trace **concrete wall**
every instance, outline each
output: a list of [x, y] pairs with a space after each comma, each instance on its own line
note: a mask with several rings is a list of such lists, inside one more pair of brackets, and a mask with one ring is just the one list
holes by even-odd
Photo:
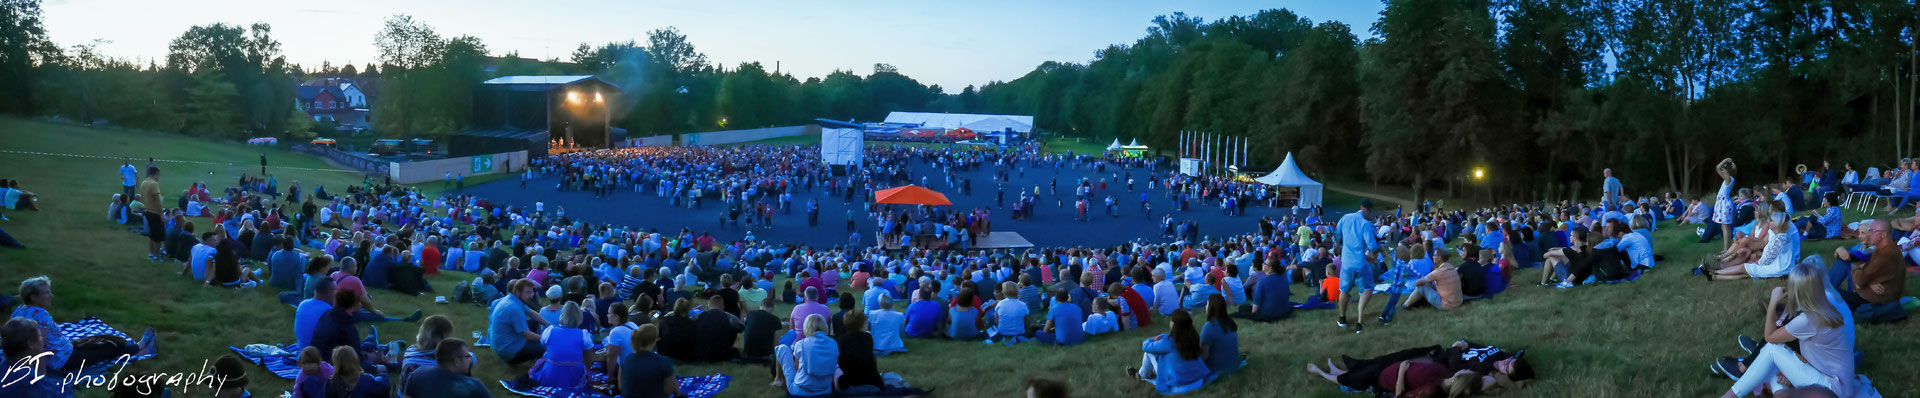
[[[389, 174], [396, 183], [410, 184], [443, 180], [448, 172], [458, 176], [472, 177], [480, 175], [507, 173], [516, 173], [526, 169], [528, 160], [528, 152], [522, 151], [425, 161], [407, 162], [395, 162], [389, 164]], [[489, 158], [492, 168], [475, 173], [475, 158]]]
[[754, 141], [807, 134], [819, 134], [820, 128], [816, 125], [804, 125], [780, 127], [685, 134], [681, 143], [687, 145], [718, 145]]
[[665, 146], [673, 146], [673, 135], [660, 135], [657, 136], [633, 138], [629, 140], [630, 144], [629, 146], [636, 147]]

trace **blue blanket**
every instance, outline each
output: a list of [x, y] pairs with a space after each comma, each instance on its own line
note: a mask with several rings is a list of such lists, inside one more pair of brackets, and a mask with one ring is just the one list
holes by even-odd
[[[691, 398], [710, 398], [716, 396], [727, 387], [732, 377], [722, 374], [685, 377], [679, 378], [679, 389], [682, 395]], [[610, 398], [610, 396], [590, 391], [574, 391], [553, 387], [525, 386], [516, 387], [513, 383], [506, 381], [499, 381], [500, 385], [510, 392], [523, 396], [545, 398]]]
[[264, 366], [269, 372], [281, 378], [289, 380], [297, 379], [301, 371], [297, 362], [297, 356], [300, 348], [295, 345], [285, 345], [282, 349], [295, 354], [287, 355], [269, 355], [263, 356], [248, 351], [240, 347], [229, 347], [229, 349], [248, 361]]
[[[58, 325], [66, 336], [71, 339], [78, 339], [96, 336], [112, 336], [121, 338], [131, 343], [137, 343], [138, 339], [129, 336], [111, 327], [95, 317], [88, 317], [76, 322], [64, 323]], [[104, 376], [113, 368], [118, 366], [123, 362], [118, 360], [108, 362], [98, 363], [90, 365], [81, 370], [81, 374], [87, 376]], [[157, 355], [150, 354], [127, 357], [126, 363], [135, 362], [152, 358]]]

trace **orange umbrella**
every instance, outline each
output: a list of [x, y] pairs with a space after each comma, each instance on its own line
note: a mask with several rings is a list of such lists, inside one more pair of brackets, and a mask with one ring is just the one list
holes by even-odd
[[944, 194], [919, 186], [909, 185], [880, 191], [875, 194], [875, 203], [882, 204], [929, 205], [952, 205]]

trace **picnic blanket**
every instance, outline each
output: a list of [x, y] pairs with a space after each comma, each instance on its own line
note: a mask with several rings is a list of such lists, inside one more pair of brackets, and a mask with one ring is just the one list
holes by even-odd
[[[253, 344], [242, 347], [231, 346], [228, 348], [244, 359], [267, 368], [269, 372], [283, 379], [292, 380], [297, 379], [301, 371], [298, 365], [298, 356], [302, 348], [295, 344]], [[363, 345], [379, 345], [377, 328], [369, 328], [370, 332], [366, 338], [361, 341]]]
[[[523, 396], [545, 398], [611, 398], [611, 396], [591, 391], [582, 391], [533, 385], [530, 381], [524, 379], [519, 382], [499, 381], [500, 385], [510, 392]], [[727, 387], [731, 380], [730, 376], [723, 374], [685, 377], [679, 378], [679, 389], [683, 396], [694, 398], [710, 398], [716, 396]], [[604, 383], [604, 375], [600, 374], [600, 380]]]
[[283, 346], [255, 344], [247, 347], [267, 346], [277, 348], [284, 353], [269, 353], [263, 350], [256, 349], [250, 350], [246, 348], [229, 346], [229, 349], [248, 361], [264, 366], [269, 372], [283, 379], [296, 380], [301, 371], [297, 362], [297, 358], [300, 347], [295, 344], [291, 344]]
[[[58, 324], [63, 333], [71, 339], [78, 339], [96, 336], [110, 336], [122, 338], [129, 342], [138, 342], [138, 339], [129, 336], [113, 328], [97, 318], [90, 316], [75, 322]], [[82, 369], [80, 373], [86, 376], [104, 376], [113, 368], [120, 365], [122, 361], [116, 360], [114, 361], [91, 364]], [[152, 358], [157, 354], [129, 356], [126, 363], [135, 362]]]

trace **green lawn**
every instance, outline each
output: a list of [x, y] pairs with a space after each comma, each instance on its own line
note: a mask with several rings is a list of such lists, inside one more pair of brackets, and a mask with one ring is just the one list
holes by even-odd
[[[1765, 292], [1783, 281], [1704, 282], [1684, 271], [1718, 245], [1692, 244], [1692, 227], [1668, 227], [1656, 232], [1656, 246], [1668, 261], [1638, 282], [1557, 290], [1524, 284], [1538, 279], [1538, 268], [1515, 271], [1519, 284], [1491, 301], [1474, 302], [1455, 312], [1407, 311], [1389, 328], [1371, 324], [1362, 336], [1335, 328], [1332, 311], [1305, 312], [1276, 324], [1242, 323], [1241, 347], [1250, 354], [1250, 366], [1192, 395], [1206, 397], [1290, 395], [1352, 397], [1303, 371], [1304, 364], [1342, 355], [1376, 355], [1407, 347], [1440, 344], [1463, 338], [1529, 351], [1542, 379], [1518, 396], [1564, 397], [1712, 396], [1731, 383], [1706, 371], [1710, 358], [1740, 353], [1732, 336], [1759, 333]], [[144, 261], [145, 239], [104, 220], [105, 201], [118, 190], [118, 160], [0, 153], [1, 178], [21, 178], [23, 187], [40, 194], [43, 212], [9, 212], [0, 226], [32, 248], [0, 251], [0, 282], [11, 283], [35, 275], [52, 275], [58, 297], [53, 316], [65, 322], [96, 315], [129, 333], [151, 325], [160, 331], [162, 356], [133, 367], [140, 372], [192, 372], [233, 345], [292, 342], [292, 308], [278, 304], [271, 289], [233, 290], [202, 287], [177, 275], [178, 266]], [[1123, 378], [1122, 369], [1139, 364], [1138, 341], [1161, 331], [1145, 329], [1092, 338], [1088, 344], [1064, 348], [1026, 344], [1009, 348], [971, 342], [908, 340], [908, 353], [881, 358], [880, 367], [944, 397], [1018, 397], [1018, 380], [1029, 375], [1067, 380], [1076, 397], [1150, 396], [1151, 386]], [[0, 149], [212, 162], [208, 164], [163, 162], [165, 192], [176, 193], [194, 179], [223, 187], [241, 172], [256, 172], [260, 148], [161, 134], [94, 129], [0, 118]], [[1913, 321], [1897, 325], [1860, 327], [1857, 341], [1867, 356], [1861, 369], [1889, 397], [1916, 392], [1920, 364], [1905, 360], [1920, 354]], [[390, 292], [374, 292], [376, 302], [391, 314], [420, 309], [452, 318], [460, 337], [483, 328], [486, 314], [476, 305], [432, 304], [432, 297], [403, 297]], [[682, 376], [723, 372], [736, 377], [724, 396], [776, 396], [764, 367], [729, 365], [680, 365]], [[291, 179], [337, 187], [360, 182], [357, 174], [335, 171], [278, 169], [283, 186]], [[274, 166], [325, 169], [324, 161], [267, 148]], [[489, 382], [519, 375], [483, 351], [476, 375]], [[411, 339], [418, 326], [401, 322], [376, 325], [384, 339]], [[270, 396], [290, 387], [287, 381], [256, 375], [251, 391]], [[1809, 242], [1805, 254], [1826, 254], [1842, 242]], [[443, 291], [469, 274], [451, 273], [431, 281]], [[1350, 200], [1329, 193], [1329, 203]], [[87, 391], [84, 396], [105, 396], [104, 391]], [[1376, 314], [1384, 299], [1369, 305]]]

